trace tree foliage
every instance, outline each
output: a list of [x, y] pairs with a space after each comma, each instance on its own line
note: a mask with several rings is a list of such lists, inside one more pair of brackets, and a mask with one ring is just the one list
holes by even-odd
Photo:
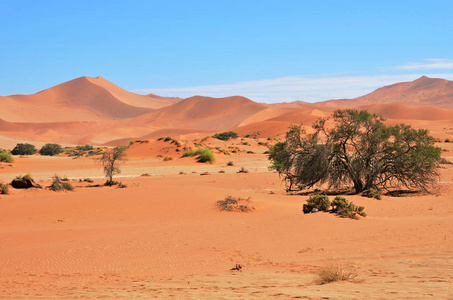
[[32, 155], [36, 153], [37, 151], [34, 145], [26, 143], [18, 143], [15, 147], [11, 152], [11, 154], [16, 155]]
[[426, 129], [414, 129], [407, 125], [386, 126], [382, 117], [363, 110], [348, 109], [334, 111], [332, 118], [320, 118], [313, 125], [314, 133], [307, 134], [302, 126], [292, 126], [286, 135], [286, 140], [270, 147], [269, 158], [272, 162], [271, 168], [276, 169], [287, 183], [287, 190], [292, 190], [311, 187], [327, 183], [330, 189], [352, 185], [357, 193], [370, 188], [389, 188], [403, 185], [409, 188], [416, 188], [425, 190], [435, 182], [439, 175], [437, 169], [440, 158], [441, 149], [434, 146], [435, 139], [429, 135]]
[[237, 133], [232, 131], [228, 131], [228, 132], [217, 133], [213, 135], [213, 138], [226, 141], [233, 138], [234, 139], [238, 137], [238, 135]]
[[63, 152], [63, 149], [59, 144], [47, 143], [39, 150], [39, 152], [41, 155], [52, 156], [57, 155]]
[[118, 146], [103, 153], [102, 157], [98, 159], [104, 169], [104, 175], [108, 178], [107, 183], [113, 184], [113, 176], [122, 172], [119, 167], [119, 163], [125, 161], [126, 155], [125, 151], [127, 147], [123, 146]]

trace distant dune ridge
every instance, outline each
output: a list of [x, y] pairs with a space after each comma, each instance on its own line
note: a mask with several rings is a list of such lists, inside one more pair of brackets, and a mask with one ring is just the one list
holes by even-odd
[[32, 95], [14, 95], [0, 97], [0, 142], [4, 148], [13, 147], [16, 142], [28, 141], [37, 143], [54, 142], [69, 144], [89, 143], [98, 145], [103, 144], [114, 145], [141, 138], [156, 138], [158, 134], [180, 136], [197, 133], [207, 135], [217, 131], [234, 130], [243, 135], [259, 131], [262, 138], [284, 134], [290, 124], [310, 123], [320, 117], [328, 116], [333, 110], [340, 108], [359, 108], [378, 113], [393, 121], [402, 120], [407, 123], [411, 120], [423, 120], [440, 128], [440, 121], [447, 125], [453, 123], [453, 82], [442, 79], [435, 79], [424, 76], [414, 81], [398, 83], [380, 88], [369, 94], [353, 99], [330, 100], [316, 103], [297, 101], [291, 103], [269, 104], [258, 103], [241, 96], [218, 98], [195, 96], [185, 99], [174, 97], [163, 97], [152, 94], [142, 95], [129, 92], [101, 77], [81, 77], [58, 85]]

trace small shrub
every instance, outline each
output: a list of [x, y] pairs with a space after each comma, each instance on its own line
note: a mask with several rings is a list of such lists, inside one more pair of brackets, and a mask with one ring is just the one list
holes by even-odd
[[53, 181], [50, 187], [50, 190], [55, 191], [62, 191], [66, 190], [71, 191], [75, 188], [72, 185], [67, 182], [65, 182], [57, 176], [56, 175], [53, 177]]
[[58, 144], [54, 144], [48, 143], [49, 144], [45, 144], [39, 151], [40, 154], [43, 155], [48, 156], [52, 156], [57, 155], [63, 152], [63, 148], [59, 145]]
[[227, 161], [227, 166], [233, 166], [234, 165], [233, 161], [229, 161], [228, 163]]
[[250, 146], [250, 144], [246, 141], [247, 142], [243, 142], [242, 145]]
[[242, 198], [238, 198], [230, 196], [226, 196], [224, 200], [217, 201], [217, 206], [221, 211], [240, 212], [249, 212], [255, 209], [256, 208], [248, 206], [249, 201], [250, 203], [250, 198], [246, 199]]
[[315, 282], [317, 283], [315, 284], [321, 285], [333, 282], [342, 281], [347, 281], [352, 279], [356, 277], [356, 275], [350, 271], [345, 270], [337, 266], [337, 265], [332, 264], [326, 266], [319, 269], [318, 273], [318, 277]]
[[119, 182], [118, 184], [118, 188], [127, 188], [127, 185], [122, 183], [123, 182]]
[[231, 131], [227, 132], [217, 133], [213, 135], [213, 138], [226, 141], [233, 138], [233, 139], [238, 137], [238, 134], [236, 132]]
[[244, 136], [246, 137], [244, 138], [248, 138], [252, 135], [248, 134]]
[[90, 178], [84, 178], [83, 181], [86, 182], [93, 183], [93, 180]]
[[247, 151], [247, 154], [254, 154], [254, 152], [252, 151]]
[[104, 185], [107, 186], [112, 186], [120, 184], [120, 182], [113, 180], [107, 180]]
[[225, 171], [223, 170], [219, 170], [219, 173], [225, 173]]
[[61, 181], [69, 181], [69, 178], [65, 176], [66, 177], [61, 178]]
[[363, 217], [367, 216], [365, 212], [363, 211], [365, 207], [361, 206], [356, 206], [353, 202], [349, 202], [346, 198], [340, 196], [336, 196], [334, 200], [331, 204], [333, 208], [332, 211], [343, 217], [345, 217], [353, 219], [358, 219], [357, 215], [359, 215]]
[[316, 194], [309, 197], [306, 204], [303, 205], [303, 210], [304, 214], [313, 212], [314, 210], [319, 211], [326, 211], [330, 209], [331, 203], [328, 197], [329, 196]]
[[452, 141], [448, 138], [446, 138], [445, 141], [445, 143], [449, 143]]
[[172, 140], [173, 139], [169, 136], [167, 136], [164, 140], [164, 142], [167, 142]]
[[[453, 164], [453, 162], [450, 161], [443, 157], [442, 157], [439, 162], [441, 164]], [[1, 162], [1, 158], [0, 160]]]
[[380, 192], [378, 190], [371, 188], [366, 190], [365, 189], [362, 193], [362, 196], [370, 198], [374, 198], [378, 200], [382, 200]]
[[164, 161], [169, 161], [174, 159], [170, 156], [165, 156], [163, 160]]
[[[83, 151], [90, 151], [94, 149], [95, 148], [91, 145], [87, 144], [85, 145], [80, 145], [76, 146], [76, 150]], [[133, 143], [132, 141], [131, 143]]]
[[12, 155], [8, 153], [4, 150], [0, 150], [0, 162], [11, 163], [13, 162], [13, 158]]
[[249, 173], [249, 171], [243, 167], [241, 167], [241, 169], [236, 173]]
[[9, 192], [9, 186], [6, 184], [0, 183], [0, 194], [8, 194]]
[[20, 143], [15, 146], [15, 147], [11, 152], [12, 155], [31, 155], [36, 153], [37, 151], [34, 145], [26, 143]]
[[214, 155], [210, 149], [204, 148], [199, 148], [195, 150], [189, 150], [185, 152], [184, 153], [182, 157], [194, 156], [198, 155], [198, 162], [200, 162], [204, 163], [205, 162], [212, 163], [216, 160], [215, 159]]

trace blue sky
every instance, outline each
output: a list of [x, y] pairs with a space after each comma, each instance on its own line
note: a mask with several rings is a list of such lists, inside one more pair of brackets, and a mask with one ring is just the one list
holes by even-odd
[[453, 80], [453, 40], [450, 35], [453, 30], [453, 1], [397, 1], [327, 1], [245, 1], [187, 1], [91, 1], [79, 0], [37, 1], [1, 0], [0, 8], [0, 95], [33, 93], [81, 76], [101, 76], [130, 91], [186, 97], [198, 94], [217, 97], [241, 94], [259, 102], [277, 102], [298, 100], [313, 101], [360, 96], [381, 86], [402, 81], [409, 81], [425, 75]]

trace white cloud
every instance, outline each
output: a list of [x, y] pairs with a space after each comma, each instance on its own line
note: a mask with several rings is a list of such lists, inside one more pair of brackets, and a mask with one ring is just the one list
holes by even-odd
[[310, 76], [295, 76], [261, 80], [240, 82], [231, 84], [213, 85], [173, 88], [154, 88], [133, 90], [133, 92], [144, 94], [152, 93], [163, 96], [181, 97], [185, 98], [196, 95], [200, 95], [214, 97], [224, 97], [236, 95], [240, 95], [251, 99], [258, 102], [272, 103], [279, 102], [288, 102], [298, 100], [313, 102], [332, 99], [353, 98], [367, 94], [380, 87], [400, 82], [408, 81], [412, 81], [424, 75], [434, 78], [441, 78], [453, 80], [453, 73], [447, 73], [443, 74], [397, 74], [356, 76], [338, 75]]
[[416, 70], [437, 69], [453, 69], [453, 59], [428, 59], [424, 62], [420, 63], [408, 63], [408, 64], [394, 67], [391, 69], [402, 70]]

